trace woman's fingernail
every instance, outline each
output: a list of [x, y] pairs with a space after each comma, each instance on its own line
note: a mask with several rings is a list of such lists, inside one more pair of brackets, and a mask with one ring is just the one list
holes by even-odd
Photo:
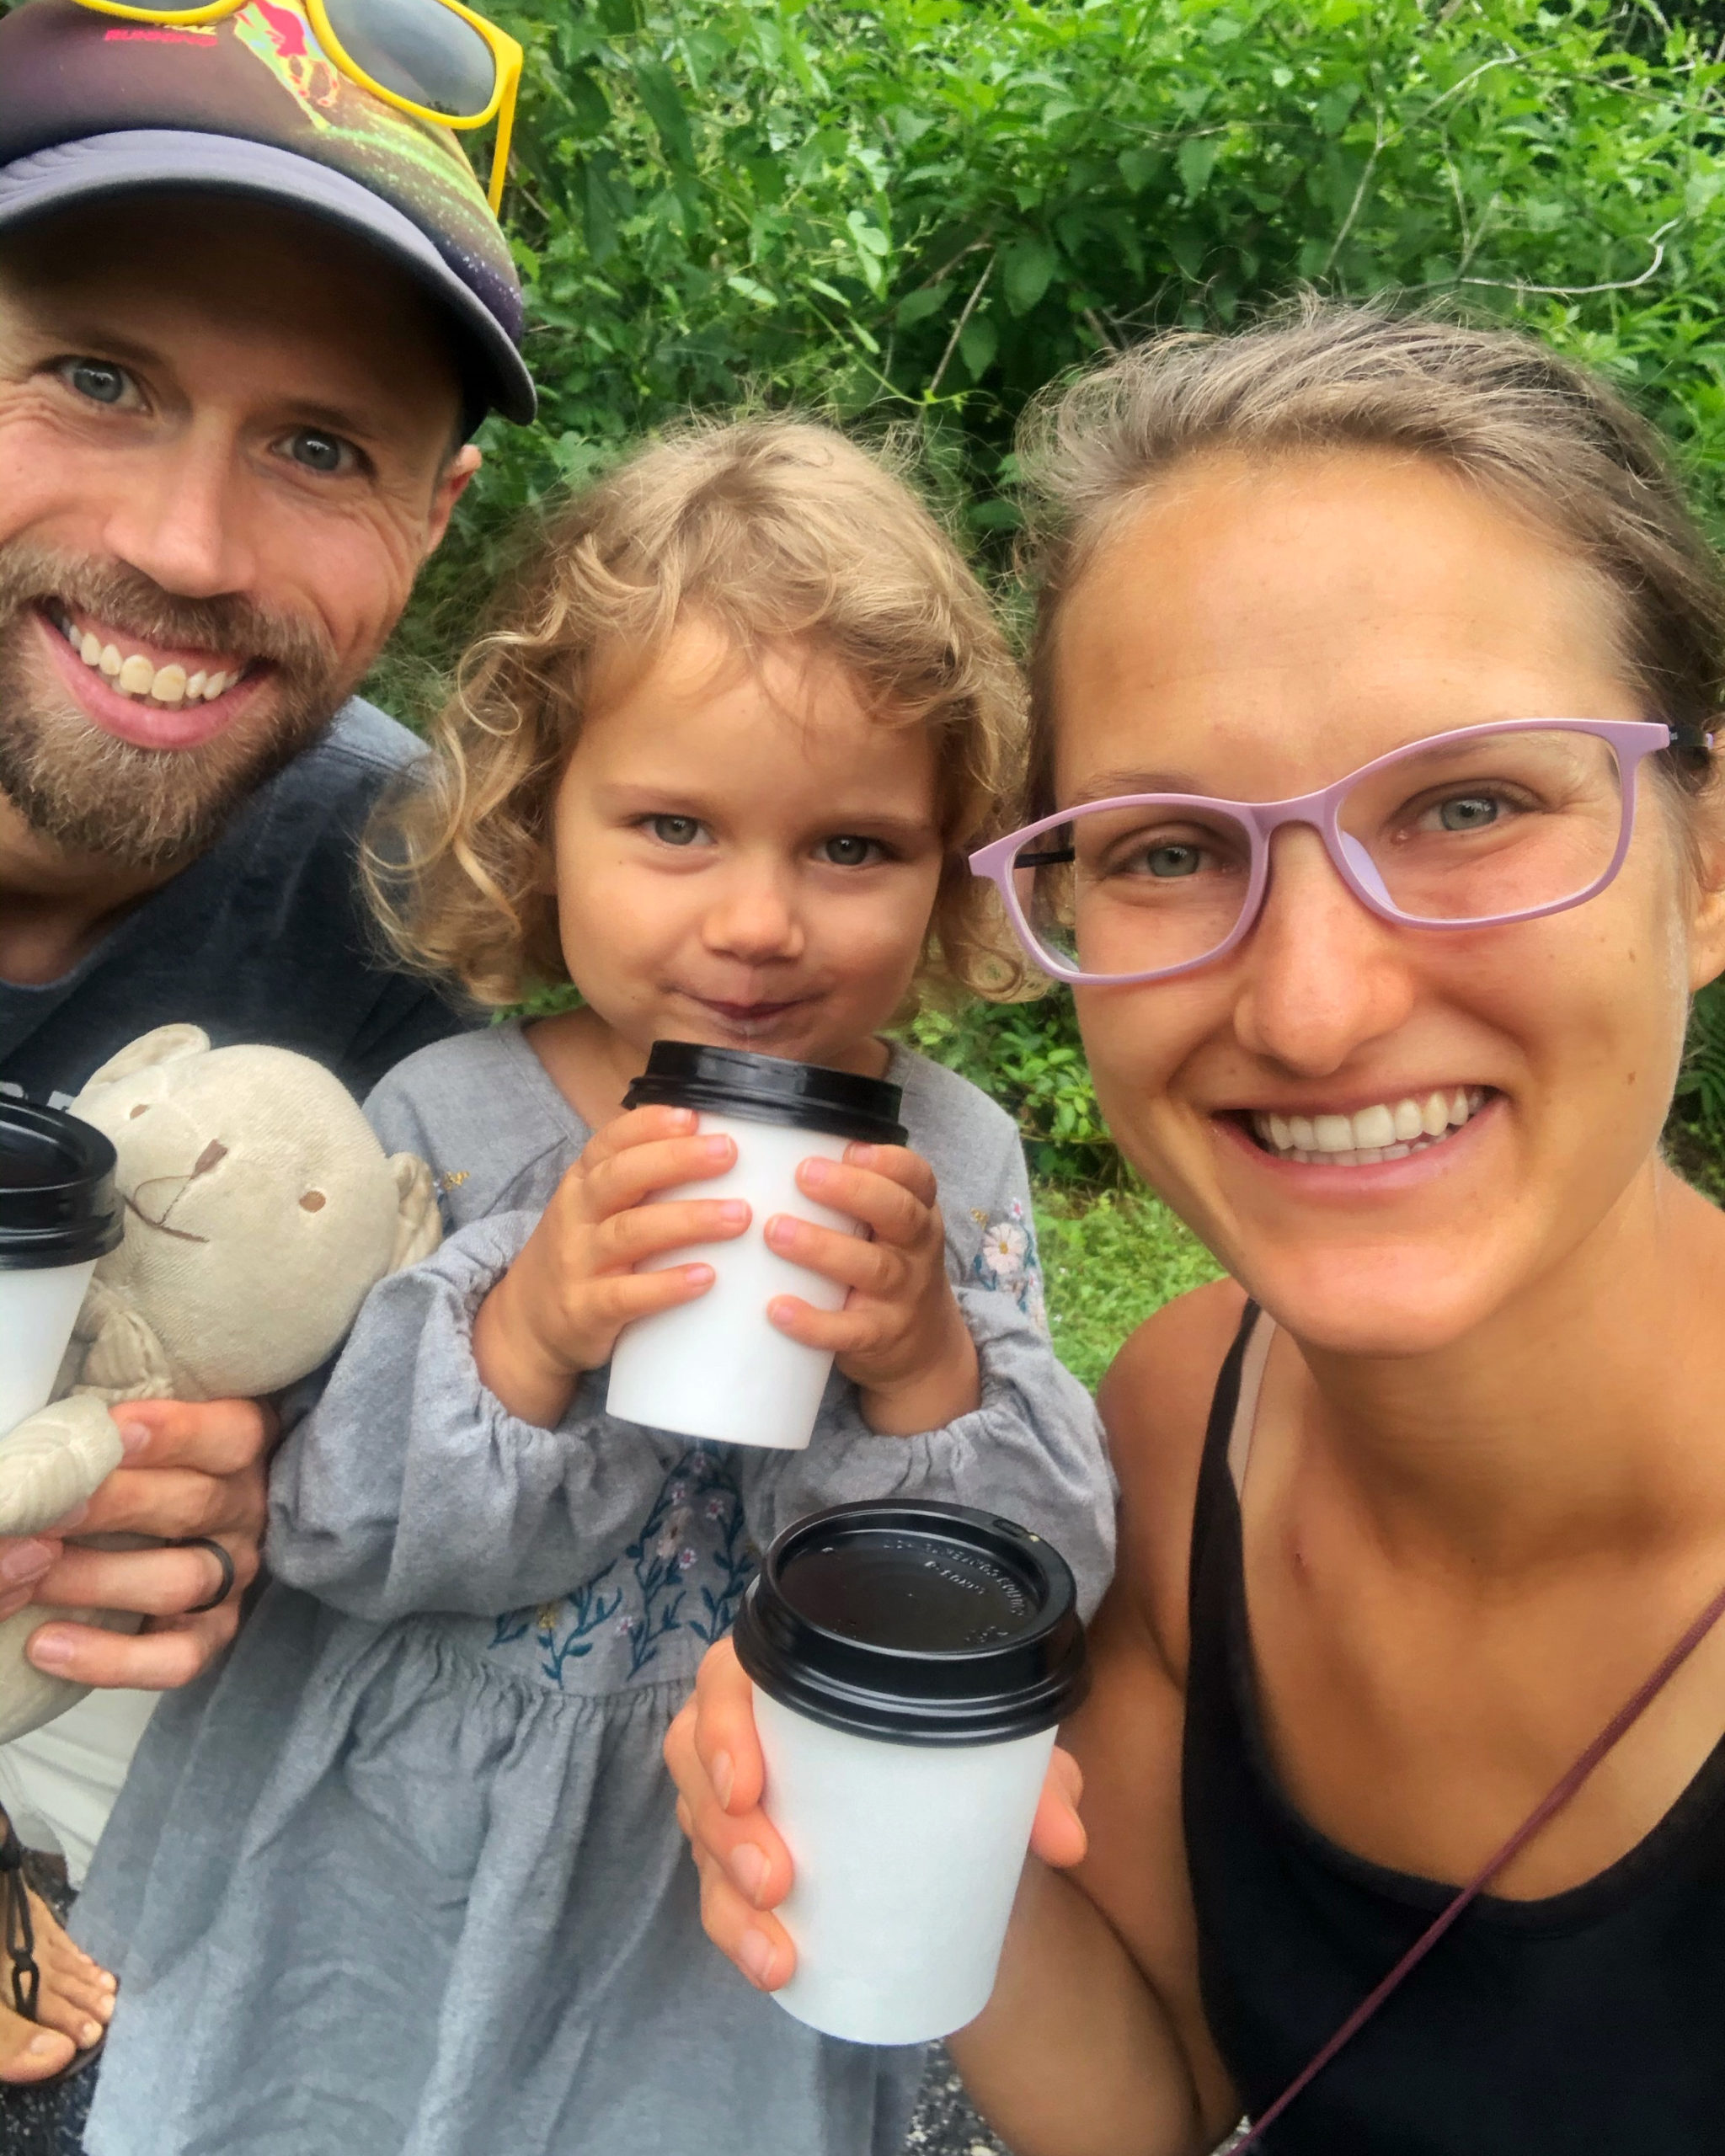
[[675, 1108], [670, 1111], [671, 1119], [676, 1128], [683, 1130], [691, 1130], [696, 1127], [697, 1118], [695, 1112], [686, 1108]]
[[722, 1808], [728, 1808], [734, 1785], [734, 1769], [731, 1756], [722, 1751], [715, 1754], [710, 1769], [710, 1779]]
[[834, 1171], [833, 1165], [824, 1158], [815, 1156], [806, 1160], [802, 1165], [802, 1179], [805, 1183], [819, 1187], [830, 1183], [833, 1178]]
[[134, 1459], [148, 1444], [152, 1433], [147, 1426], [135, 1422], [120, 1425], [119, 1434], [124, 1454], [128, 1460]]
[[731, 1853], [729, 1867], [736, 1883], [751, 1903], [759, 1906], [768, 1871], [768, 1863], [764, 1853], [755, 1844], [745, 1842], [737, 1845]]
[[766, 1241], [776, 1246], [786, 1246], [794, 1238], [796, 1225], [787, 1216], [779, 1215], [772, 1218], [768, 1223], [764, 1232]]
[[772, 1973], [774, 1956], [772, 1943], [763, 1933], [751, 1929], [745, 1934], [739, 1945], [738, 1957], [746, 1974], [758, 1985], [765, 1987]]
[[877, 1147], [865, 1142], [854, 1142], [846, 1146], [845, 1158], [849, 1164], [867, 1167], [873, 1166], [877, 1156]]
[[747, 1220], [750, 1209], [745, 1201], [734, 1199], [722, 1202], [720, 1209], [722, 1220], [729, 1225], [740, 1225]]
[[704, 1150], [708, 1157], [713, 1159], [723, 1159], [728, 1157], [732, 1149], [733, 1142], [728, 1136], [719, 1134], [708, 1136], [704, 1142]]
[[13, 1543], [0, 1556], [0, 1578], [14, 1584], [24, 1584], [43, 1576], [56, 1560], [54, 1545], [32, 1539]]
[[693, 1263], [684, 1267], [684, 1278], [686, 1284], [692, 1287], [710, 1285], [716, 1276], [712, 1266], [702, 1263]]
[[29, 1660], [37, 1666], [52, 1669], [61, 1668], [70, 1662], [74, 1651], [72, 1641], [66, 1631], [49, 1627], [34, 1636], [26, 1649]]

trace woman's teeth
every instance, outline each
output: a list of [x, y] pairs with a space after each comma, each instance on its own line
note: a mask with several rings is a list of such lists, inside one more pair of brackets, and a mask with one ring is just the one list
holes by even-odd
[[227, 670], [188, 671], [174, 662], [158, 668], [142, 654], [123, 655], [114, 642], [104, 642], [89, 631], [80, 631], [68, 617], [61, 616], [56, 624], [67, 642], [88, 667], [100, 674], [121, 695], [152, 701], [172, 709], [190, 702], [214, 700], [238, 681], [245, 670], [243, 661]]
[[1327, 1113], [1309, 1117], [1253, 1113], [1249, 1120], [1260, 1145], [1278, 1157], [1307, 1165], [1368, 1166], [1398, 1160], [1443, 1142], [1478, 1112], [1488, 1097], [1487, 1089], [1474, 1086], [1375, 1104], [1349, 1114]]

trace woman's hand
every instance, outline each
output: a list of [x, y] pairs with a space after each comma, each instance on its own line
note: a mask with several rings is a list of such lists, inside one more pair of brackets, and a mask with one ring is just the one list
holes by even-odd
[[[112, 1410], [126, 1456], [87, 1503], [48, 1535], [0, 1544], [0, 1576], [6, 1582], [0, 1617], [29, 1604], [142, 1612], [148, 1620], [142, 1631], [131, 1636], [78, 1622], [48, 1622], [32, 1634], [25, 1650], [31, 1662], [52, 1675], [98, 1688], [168, 1689], [192, 1682], [232, 1640], [238, 1628], [240, 1597], [256, 1575], [265, 1513], [264, 1457], [278, 1428], [273, 1410], [249, 1400], [189, 1404], [160, 1401], [123, 1403]], [[233, 1566], [233, 1585], [213, 1609], [198, 1608], [223, 1585], [226, 1571], [209, 1550], [194, 1547], [107, 1550], [64, 1543], [61, 1536], [115, 1534], [208, 1539], [225, 1550]]]
[[714, 1277], [713, 1267], [701, 1262], [636, 1273], [635, 1265], [678, 1248], [735, 1238], [748, 1226], [751, 1209], [740, 1199], [643, 1203], [654, 1192], [723, 1174], [734, 1162], [736, 1146], [728, 1135], [697, 1135], [697, 1117], [689, 1110], [649, 1106], [624, 1113], [595, 1133], [566, 1176], [520, 1256], [481, 1305], [474, 1327], [474, 1353], [483, 1382], [513, 1415], [537, 1427], [553, 1428], [564, 1412], [580, 1374], [606, 1364], [624, 1326], [705, 1294]]
[[[665, 1758], [678, 1789], [677, 1816], [701, 1876], [702, 1924], [711, 1940], [758, 1988], [772, 1991], [788, 1981], [796, 1966], [794, 1947], [774, 1911], [793, 1884], [789, 1851], [761, 1806], [766, 1771], [755, 1727], [751, 1684], [728, 1639], [709, 1649], [699, 1668], [695, 1692], [672, 1721], [665, 1740]], [[1076, 1760], [1056, 1749], [1042, 1792], [1032, 1837], [1031, 1851], [1050, 1866], [1070, 1867], [1084, 1856], [1087, 1839], [1076, 1812], [1082, 1781]]]
[[980, 1404], [977, 1353], [944, 1269], [945, 1236], [934, 1171], [923, 1158], [904, 1148], [852, 1143], [841, 1162], [813, 1156], [798, 1168], [798, 1185], [811, 1199], [866, 1226], [869, 1240], [780, 1214], [766, 1222], [766, 1240], [779, 1256], [849, 1289], [842, 1309], [823, 1313], [793, 1294], [775, 1297], [767, 1315], [784, 1333], [812, 1347], [836, 1352], [838, 1369], [858, 1385], [863, 1419], [879, 1433], [908, 1435], [940, 1428]]

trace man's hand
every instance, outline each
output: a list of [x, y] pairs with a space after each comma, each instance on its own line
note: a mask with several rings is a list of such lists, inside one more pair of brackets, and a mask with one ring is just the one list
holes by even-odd
[[[0, 1541], [0, 1619], [30, 1604], [141, 1612], [147, 1620], [142, 1632], [126, 1636], [80, 1623], [46, 1623], [32, 1635], [27, 1650], [31, 1662], [51, 1674], [98, 1688], [174, 1689], [195, 1678], [235, 1635], [241, 1594], [256, 1575], [265, 1515], [264, 1457], [278, 1428], [273, 1410], [248, 1400], [190, 1404], [161, 1401], [124, 1402], [112, 1410], [126, 1457], [87, 1504], [43, 1536]], [[108, 1551], [66, 1545], [62, 1537], [133, 1532], [171, 1540], [200, 1536], [220, 1543], [234, 1565], [234, 1588], [215, 1609], [189, 1615], [222, 1584], [222, 1568], [209, 1551], [193, 1548]]]

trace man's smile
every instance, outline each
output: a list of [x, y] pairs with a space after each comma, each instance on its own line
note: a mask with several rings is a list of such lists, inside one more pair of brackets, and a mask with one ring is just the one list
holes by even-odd
[[198, 746], [223, 731], [238, 715], [254, 690], [273, 669], [269, 664], [244, 655], [163, 646], [51, 600], [35, 613], [58, 670], [84, 713], [103, 730], [140, 747], [169, 750]]

